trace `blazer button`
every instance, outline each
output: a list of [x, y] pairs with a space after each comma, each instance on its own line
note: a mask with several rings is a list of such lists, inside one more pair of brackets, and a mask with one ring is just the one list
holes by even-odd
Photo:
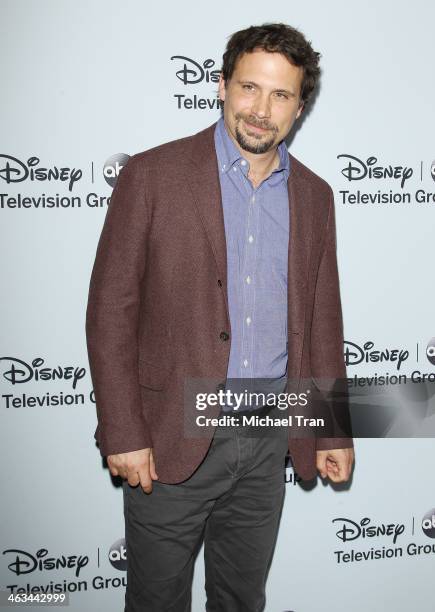
[[217, 283], [219, 287], [222, 287], [222, 282], [219, 278], [217, 282]]
[[222, 341], [227, 341], [229, 338], [229, 334], [227, 332], [223, 331], [222, 331], [219, 336]]
[[223, 383], [219, 383], [216, 388], [216, 393], [219, 393], [221, 391], [225, 391], [225, 384]]

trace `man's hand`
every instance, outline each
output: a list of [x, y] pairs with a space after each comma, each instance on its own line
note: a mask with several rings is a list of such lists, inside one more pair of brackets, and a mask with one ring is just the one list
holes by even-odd
[[126, 479], [131, 486], [135, 486], [140, 483], [143, 490], [147, 493], [152, 493], [152, 480], [158, 480], [157, 476], [152, 452], [152, 448], [146, 448], [140, 450], [107, 456], [107, 461], [111, 474]]
[[348, 481], [354, 460], [354, 452], [353, 448], [345, 448], [343, 449], [321, 450], [316, 451], [316, 466], [322, 478], [326, 478], [328, 476], [330, 480], [336, 483]]

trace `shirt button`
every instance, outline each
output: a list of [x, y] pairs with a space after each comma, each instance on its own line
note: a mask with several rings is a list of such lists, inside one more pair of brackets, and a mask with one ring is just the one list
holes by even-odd
[[251, 283], [251, 278], [252, 277], [248, 276], [246, 278], [246, 283], [249, 284]]
[[245, 359], [243, 362], [244, 367], [247, 367], [248, 365], [248, 360]]
[[249, 243], [252, 243], [254, 240], [254, 238], [251, 234], [248, 238]]
[[241, 165], [244, 166], [245, 166], [247, 162], [245, 161], [247, 160], [242, 159], [241, 161]]
[[246, 319], [247, 326], [248, 324], [249, 326], [251, 322], [251, 318], [248, 316]]
[[222, 331], [219, 336], [222, 341], [227, 341], [229, 338], [229, 334], [227, 332], [223, 331]]
[[252, 196], [251, 201], [253, 204], [255, 201], [255, 196]]
[[219, 287], [222, 287], [222, 282], [219, 278], [217, 282], [217, 283]]
[[236, 172], [237, 171], [237, 167], [235, 166], [233, 166], [233, 171]]

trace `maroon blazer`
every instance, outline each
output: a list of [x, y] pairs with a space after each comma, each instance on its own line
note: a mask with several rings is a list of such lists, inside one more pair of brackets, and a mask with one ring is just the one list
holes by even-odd
[[[199, 133], [132, 156], [120, 174], [113, 192], [98, 246], [90, 284], [86, 323], [87, 345], [96, 401], [98, 424], [95, 434], [102, 456], [152, 447], [158, 476], [162, 482], [175, 483], [187, 479], [205, 457], [213, 434], [190, 438], [184, 434], [184, 382], [187, 376], [225, 381], [231, 340], [226, 283], [226, 244], [213, 125]], [[345, 377], [341, 310], [336, 255], [333, 192], [327, 183], [291, 156], [291, 170], [288, 182], [290, 225], [288, 268], [288, 376], [291, 380]], [[289, 427], [289, 449], [296, 471], [304, 480], [316, 477], [315, 450], [352, 447], [352, 438], [294, 439]]]

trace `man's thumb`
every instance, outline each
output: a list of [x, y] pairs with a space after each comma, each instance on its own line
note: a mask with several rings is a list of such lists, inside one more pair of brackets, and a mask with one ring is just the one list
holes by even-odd
[[155, 464], [153, 454], [151, 449], [150, 456], [150, 475], [153, 480], [157, 480], [158, 478], [158, 476], [156, 472]]

